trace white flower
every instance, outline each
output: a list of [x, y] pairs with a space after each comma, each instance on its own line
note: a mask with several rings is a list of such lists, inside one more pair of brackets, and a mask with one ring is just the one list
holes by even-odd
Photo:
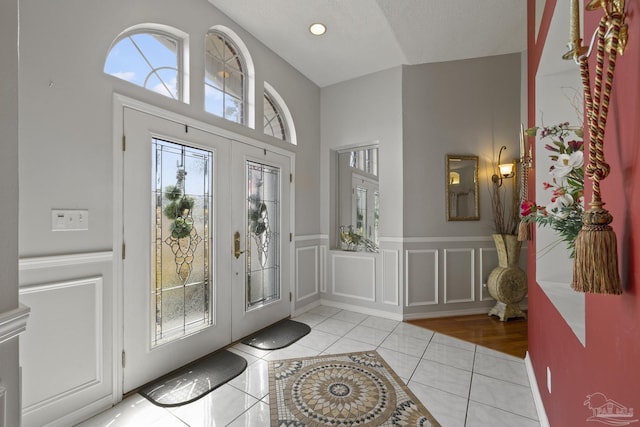
[[577, 151], [570, 154], [560, 154], [551, 172], [552, 175], [557, 178], [563, 178], [567, 175], [574, 169], [578, 168], [582, 168], [584, 160], [582, 151]]
[[556, 197], [555, 200], [546, 206], [546, 210], [548, 214], [556, 217], [560, 219], [564, 219], [568, 217], [568, 212], [562, 210], [562, 208], [570, 206], [574, 203], [573, 197], [569, 194], [565, 194]]

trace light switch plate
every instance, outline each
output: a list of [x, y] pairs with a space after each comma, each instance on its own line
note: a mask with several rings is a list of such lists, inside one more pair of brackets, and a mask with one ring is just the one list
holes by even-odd
[[53, 209], [51, 212], [51, 227], [52, 231], [84, 231], [88, 230], [88, 210], [63, 210]]

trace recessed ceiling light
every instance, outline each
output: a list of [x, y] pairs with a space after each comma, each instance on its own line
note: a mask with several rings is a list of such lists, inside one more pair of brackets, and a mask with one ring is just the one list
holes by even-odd
[[326, 27], [324, 24], [320, 23], [314, 23], [310, 25], [309, 30], [312, 34], [318, 36], [323, 35], [326, 31]]

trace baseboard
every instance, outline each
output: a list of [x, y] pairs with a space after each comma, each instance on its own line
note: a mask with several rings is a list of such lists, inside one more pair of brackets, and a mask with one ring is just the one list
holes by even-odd
[[542, 399], [535, 375], [532, 363], [528, 351], [525, 357], [525, 364], [533, 397], [540, 426], [541, 427], [550, 427], [550, 426], [543, 403]]
[[381, 310], [373, 309], [351, 304], [342, 303], [324, 299], [321, 299], [320, 301], [322, 305], [333, 307], [360, 313], [398, 321], [402, 321], [403, 317], [401, 313], [386, 312]]
[[47, 423], [45, 427], [63, 427], [75, 425], [98, 414], [103, 411], [112, 407], [113, 405], [113, 398], [111, 394], [80, 409], [70, 413], [49, 423]]
[[320, 300], [316, 300], [312, 302], [301, 307], [296, 307], [296, 310], [293, 312], [291, 317], [295, 317], [299, 316], [312, 309], [320, 305], [322, 305], [321, 304]]

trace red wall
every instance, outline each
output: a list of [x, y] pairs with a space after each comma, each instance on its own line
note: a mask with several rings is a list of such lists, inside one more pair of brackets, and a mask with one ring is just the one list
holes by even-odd
[[[614, 217], [613, 227], [618, 239], [618, 254], [624, 289], [622, 296], [586, 295], [586, 349], [576, 338], [553, 305], [535, 281], [535, 240], [529, 243], [529, 352], [547, 415], [552, 427], [568, 427], [599, 424], [585, 421], [593, 412], [583, 404], [588, 395], [599, 392], [627, 407], [634, 409], [635, 419], [640, 419], [640, 140], [640, 0], [626, 0], [627, 22], [629, 26], [629, 41], [624, 56], [618, 57], [605, 141], [605, 155], [612, 168], [611, 175], [602, 183], [602, 192], [606, 207]], [[547, 0], [537, 44], [534, 39], [535, 29], [535, 0], [528, 0], [528, 14], [529, 126], [535, 125], [535, 74], [556, 0]], [[603, 14], [602, 10], [587, 12], [583, 9], [585, 38], [589, 39]], [[546, 376], [547, 366], [552, 370], [552, 394], [547, 391]], [[569, 7], [569, 0], [557, 1], [557, 7]], [[595, 75], [595, 63], [591, 57], [591, 76]], [[586, 195], [587, 202], [591, 197], [590, 193]], [[529, 188], [536, 188], [531, 181]], [[631, 425], [640, 425], [640, 421]]]

